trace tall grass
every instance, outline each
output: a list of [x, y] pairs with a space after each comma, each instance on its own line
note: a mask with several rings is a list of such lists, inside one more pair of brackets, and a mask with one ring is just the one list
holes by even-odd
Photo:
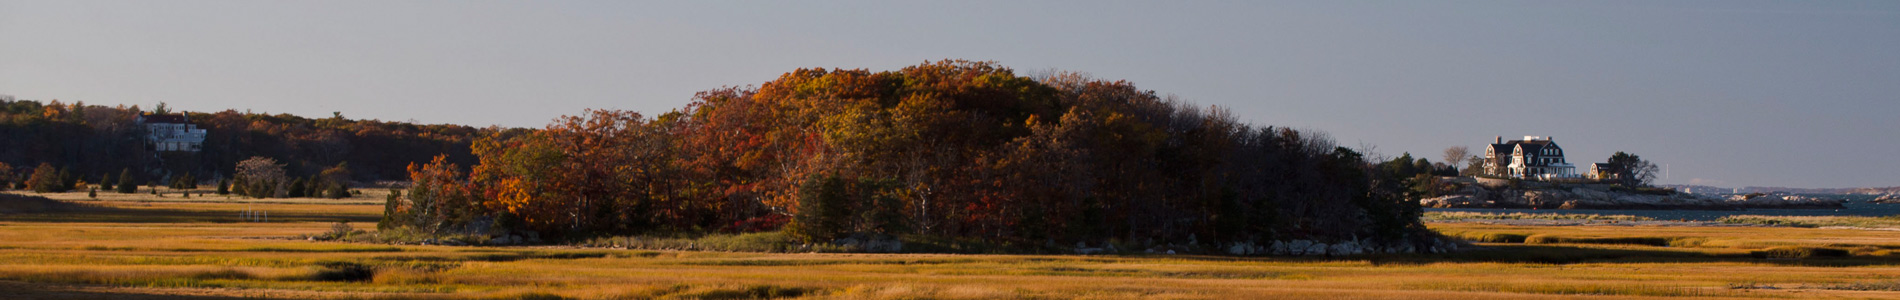
[[[1348, 258], [1237, 257], [1153, 254], [1125, 256], [823, 253], [785, 250], [798, 243], [778, 233], [653, 237], [617, 237], [589, 240], [587, 247], [394, 245], [352, 241], [366, 235], [351, 229], [338, 241], [305, 241], [302, 235], [344, 231], [313, 206], [242, 204], [299, 211], [308, 221], [260, 223], [205, 223], [233, 209], [233, 204], [98, 202], [112, 210], [36, 213], [43, 217], [0, 219], [0, 288], [70, 284], [111, 291], [132, 299], [144, 294], [196, 297], [339, 299], [967, 299], [1277, 299], [1418, 299], [1706, 297], [1741, 298], [1861, 298], [1885, 296], [1900, 276], [1900, 232], [1774, 227], [1524, 226], [1473, 223], [1434, 223], [1427, 225], [1446, 234], [1488, 242], [1473, 250], [1435, 255], [1376, 255]], [[939, 247], [974, 254], [1010, 246], [1035, 249], [1037, 243], [973, 240], [925, 240], [905, 236], [906, 247]], [[1730, 289], [1736, 284], [1809, 289]], [[67, 216], [86, 216], [84, 223], [55, 220]], [[356, 206], [332, 205], [342, 211], [356, 214]], [[172, 210], [196, 214], [163, 216]], [[144, 217], [136, 223], [111, 220]]]
[[1871, 217], [1853, 216], [1776, 216], [1754, 215], [1737, 215], [1720, 218], [1716, 221], [1727, 224], [1743, 224], [1813, 228], [1818, 227], [1848, 227], [1871, 228], [1900, 228], [1900, 216]]
[[1422, 215], [1421, 220], [1428, 221], [1455, 221], [1478, 220], [1566, 220], [1589, 221], [1653, 221], [1655, 218], [1629, 215], [1570, 214], [1554, 213], [1523, 213], [1519, 212], [1507, 213], [1463, 212], [1427, 212]]

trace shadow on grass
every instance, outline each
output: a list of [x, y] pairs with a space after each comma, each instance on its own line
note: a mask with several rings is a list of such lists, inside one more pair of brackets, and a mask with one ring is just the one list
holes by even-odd
[[[0, 193], [0, 221], [64, 223], [234, 223], [246, 221], [241, 211], [231, 210], [189, 210], [145, 208], [109, 207], [77, 202], [53, 200], [44, 197], [4, 193]], [[266, 211], [270, 222], [335, 222], [342, 221], [371, 223], [379, 221], [380, 216], [309, 213], [273, 213]]]
[[[0, 214], [0, 221], [62, 223], [236, 223], [246, 221], [237, 211], [203, 211], [164, 209], [118, 208], [91, 206], [67, 211], [46, 212], [17, 214]], [[323, 214], [309, 213], [268, 213], [269, 222], [333, 222], [344, 221], [364, 223], [373, 223], [380, 220], [378, 216]]]
[[1885, 257], [1851, 256], [1839, 257], [1767, 258], [1746, 251], [1704, 248], [1658, 248], [1648, 249], [1641, 247], [1617, 248], [1601, 248], [1571, 245], [1526, 245], [1508, 244], [1487, 246], [1453, 253], [1410, 255], [1373, 255], [1358, 257], [1376, 264], [1422, 264], [1452, 262], [1481, 262], [1559, 264], [1604, 263], [1718, 263], [1723, 262], [1771, 264], [1793, 266], [1838, 267], [1888, 265], [1900, 265], [1900, 259]]
[[1642, 247], [1604, 248], [1581, 245], [1539, 245], [1503, 244], [1469, 248], [1453, 253], [1429, 254], [1373, 254], [1336, 257], [1249, 257], [1206, 255], [1157, 255], [1087, 256], [1096, 259], [1107, 257], [1136, 258], [1159, 258], [1213, 262], [1274, 262], [1297, 261], [1315, 262], [1338, 261], [1344, 262], [1361, 261], [1379, 265], [1418, 265], [1440, 263], [1518, 263], [1563, 265], [1568, 264], [1661, 263], [1750, 263], [1818, 267], [1890, 266], [1900, 265], [1900, 257], [1850, 256], [1821, 256], [1798, 258], [1763, 257], [1759, 252], [1713, 248], [1686, 248]]
[[223, 299], [256, 299], [254, 298], [228, 297], [201, 295], [170, 295], [147, 293], [140, 293], [86, 286], [55, 284], [40, 284], [15, 281], [0, 281], [0, 290], [7, 291], [4, 297], [22, 299], [123, 299], [146, 300]]

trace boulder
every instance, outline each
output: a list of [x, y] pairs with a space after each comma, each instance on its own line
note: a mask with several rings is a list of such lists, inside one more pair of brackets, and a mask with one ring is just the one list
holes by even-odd
[[1305, 255], [1310, 252], [1308, 250], [1313, 244], [1313, 242], [1306, 240], [1294, 240], [1294, 241], [1287, 243], [1288, 251], [1288, 255]]
[[1326, 255], [1329, 245], [1325, 243], [1312, 243], [1308, 248], [1303, 251], [1302, 255], [1311, 255], [1315, 256], [1322, 255]]
[[1900, 204], [1900, 194], [1886, 194], [1878, 197], [1868, 202], [1871, 203], [1894, 204]]
[[1253, 250], [1255, 248], [1252, 243], [1246, 242], [1239, 242], [1234, 244], [1228, 248], [1226, 252], [1232, 255], [1244, 255], [1255, 254]]

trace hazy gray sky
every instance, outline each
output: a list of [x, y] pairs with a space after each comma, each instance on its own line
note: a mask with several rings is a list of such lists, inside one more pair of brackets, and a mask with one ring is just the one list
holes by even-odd
[[1061, 69], [1121, 80], [1203, 104], [1225, 106], [1252, 123], [1328, 131], [1344, 145], [1371, 144], [1387, 156], [1407, 152], [1437, 160], [1446, 146], [1481, 147], [1497, 136], [1549, 135], [1565, 147], [1573, 163], [1600, 162], [1616, 151], [1628, 151], [1669, 167], [1667, 183], [1815, 187], [1900, 186], [1900, 17], [1900, 1], [1803, 1], [1291, 2], [1231, 1], [906, 3], [757, 1], [704, 3], [417, 1], [0, 1], [0, 93], [24, 99], [151, 105], [161, 101], [194, 112], [233, 109], [324, 116], [339, 110], [349, 117], [459, 124], [540, 127], [553, 118], [593, 107], [660, 113], [684, 105], [697, 90], [758, 84], [798, 67], [893, 69], [941, 58], [993, 60], [1021, 71]]

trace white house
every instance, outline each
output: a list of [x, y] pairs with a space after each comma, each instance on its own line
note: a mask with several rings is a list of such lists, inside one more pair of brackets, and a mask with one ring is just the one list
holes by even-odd
[[1575, 166], [1567, 162], [1562, 149], [1550, 137], [1526, 136], [1521, 140], [1504, 141], [1500, 135], [1495, 143], [1488, 146], [1486, 152], [1486, 173], [1495, 175], [1527, 179], [1545, 180], [1563, 178], [1577, 178], [1581, 177], [1576, 171]]
[[148, 143], [157, 151], [173, 151], [196, 152], [201, 151], [207, 134], [205, 129], [199, 129], [194, 125], [189, 123], [188, 116], [183, 114], [171, 115], [148, 114], [139, 116], [137, 122], [145, 128]]

